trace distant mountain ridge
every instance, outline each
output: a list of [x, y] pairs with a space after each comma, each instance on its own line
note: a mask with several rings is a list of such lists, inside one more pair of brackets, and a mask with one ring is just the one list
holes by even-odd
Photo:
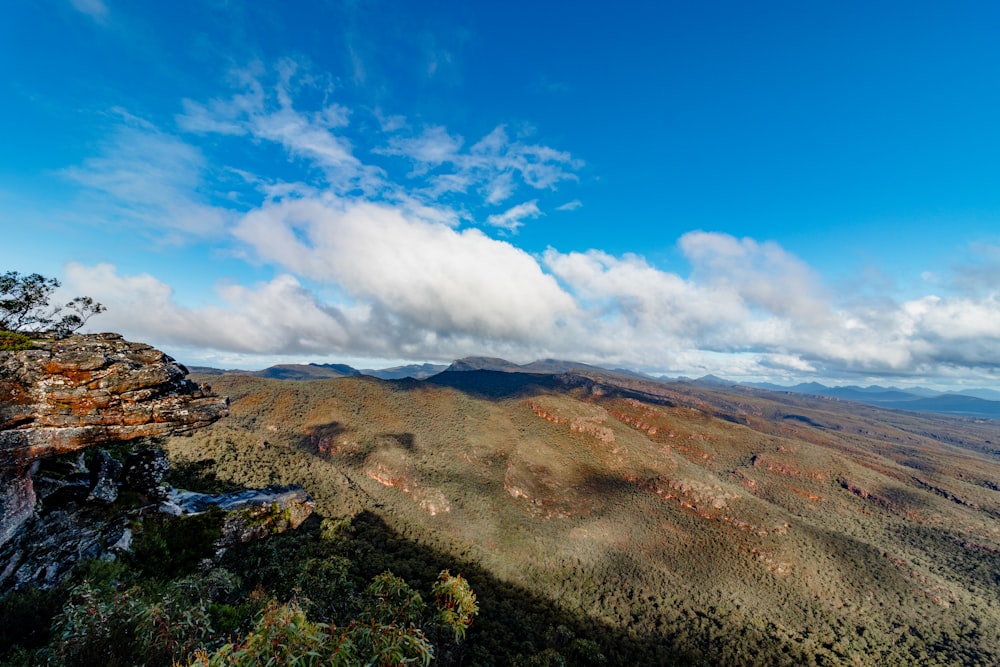
[[557, 374], [568, 373], [581, 370], [590, 371], [608, 372], [608, 369], [582, 363], [555, 359], [546, 359], [538, 360], [525, 364], [517, 364], [500, 358], [486, 357], [467, 357], [454, 361], [445, 371], [454, 372], [480, 370], [526, 373], [547, 374]]
[[239, 375], [285, 380], [320, 380], [365, 375], [387, 380], [410, 378], [417, 379], [425, 379], [443, 371], [448, 366], [436, 364], [414, 364], [383, 369], [357, 369], [345, 364], [329, 364], [312, 363], [308, 364], [280, 364], [256, 371], [236, 369], [220, 369], [202, 366], [188, 366], [189, 371], [193, 374], [199, 375], [218, 376], [226, 374]]
[[[1000, 419], [1000, 392], [988, 389], [975, 389], [958, 392], [939, 392], [922, 387], [907, 389], [874, 385], [866, 387], [853, 386], [829, 387], [816, 382], [809, 382], [791, 386], [784, 386], [771, 383], [743, 383], [742, 386], [763, 390], [822, 396], [894, 409], [923, 412], [930, 412], [960, 416]], [[740, 383], [731, 383], [714, 376], [706, 376], [690, 382], [704, 386], [723, 386], [732, 387], [741, 386]]]
[[357, 369], [345, 364], [280, 364], [258, 371], [226, 370], [197, 366], [190, 367], [191, 373], [203, 375], [237, 374], [285, 380], [320, 380], [365, 375], [387, 380], [413, 379], [424, 380], [439, 374], [481, 371], [546, 375], [579, 374], [650, 380], [667, 383], [677, 382], [694, 384], [702, 387], [741, 388], [821, 396], [841, 400], [853, 401], [885, 408], [979, 418], [1000, 419], [1000, 391], [982, 388], [964, 390], [960, 392], [941, 392], [921, 387], [904, 389], [874, 385], [866, 387], [852, 386], [831, 387], [815, 382], [787, 386], [770, 383], [737, 383], [710, 374], [696, 379], [684, 378], [653, 377], [626, 369], [609, 369], [584, 363], [549, 358], [521, 364], [495, 357], [471, 356], [455, 360], [450, 365], [432, 364], [414, 364], [382, 369]]

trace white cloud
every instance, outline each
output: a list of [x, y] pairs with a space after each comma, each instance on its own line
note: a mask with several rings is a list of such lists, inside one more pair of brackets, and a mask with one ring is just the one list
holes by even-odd
[[[394, 202], [413, 210], [413, 202], [420, 201], [426, 212], [436, 208], [438, 217], [475, 222], [484, 218], [468, 212], [468, 206], [498, 205], [512, 198], [520, 189], [553, 190], [563, 181], [574, 181], [583, 163], [568, 153], [510, 137], [502, 124], [470, 146], [463, 137], [439, 125], [428, 125], [415, 132], [410, 130], [405, 117], [388, 115], [379, 107], [357, 128], [351, 126], [355, 110], [327, 101], [334, 84], [312, 75], [307, 67], [286, 58], [269, 69], [257, 63], [232, 74], [237, 92], [205, 102], [183, 100], [183, 113], [176, 116], [179, 127], [189, 132], [278, 144], [306, 170], [300, 179], [339, 195], [362, 193], [369, 199]], [[400, 163], [383, 158], [402, 157], [409, 166], [409, 173], [396, 178], [390, 171]], [[496, 226], [512, 229], [531, 216], [525, 208], [524, 214]], [[296, 100], [323, 98], [323, 104], [317, 109]], [[370, 146], [368, 157], [360, 153], [354, 141]], [[324, 178], [319, 182], [309, 170], [319, 168]]]
[[488, 216], [487, 220], [487, 224], [494, 227], [498, 227], [515, 233], [519, 227], [523, 226], [524, 220], [540, 217], [542, 213], [537, 205], [537, 200], [533, 200], [516, 205], [502, 213]]
[[99, 23], [104, 23], [108, 17], [109, 11], [106, 3], [102, 0], [70, 0], [70, 4], [78, 11], [87, 15]]
[[370, 301], [397, 318], [439, 336], [470, 335], [486, 339], [529, 340], [556, 327], [558, 319], [573, 313], [574, 303], [551, 276], [546, 275], [531, 256], [508, 243], [492, 239], [476, 229], [458, 231], [447, 225], [407, 216], [388, 206], [362, 201], [301, 199], [270, 203], [244, 217], [233, 231], [262, 259], [316, 280], [332, 281], [358, 299]]
[[760, 243], [752, 239], [740, 239], [724, 234], [697, 231], [688, 233], [681, 237], [679, 245], [693, 266], [695, 279], [733, 289], [749, 305], [777, 315], [794, 316], [801, 322], [818, 327], [828, 324], [830, 312], [817, 275], [803, 262], [772, 242]]
[[[1000, 298], [995, 294], [982, 299], [926, 297], [887, 307], [832, 311], [827, 326], [815, 328], [815, 308], [772, 307], [772, 302], [727, 280], [686, 278], [655, 267], [639, 256], [547, 251], [541, 263], [517, 248], [471, 229], [460, 231], [446, 225], [409, 217], [387, 206], [352, 200], [311, 198], [270, 202], [242, 218], [235, 232], [261, 260], [286, 271], [268, 283], [249, 286], [221, 283], [216, 290], [221, 305], [186, 307], [176, 304], [170, 287], [149, 275], [119, 277], [112, 265], [67, 268], [67, 288], [96, 297], [110, 309], [92, 324], [155, 342], [252, 354], [301, 354], [436, 359], [488, 353], [524, 361], [545, 355], [687, 376], [714, 373], [728, 378], [797, 381], [803, 377], [904, 377], [916, 374], [952, 378], [962, 368], [966, 377], [996, 378], [1000, 345]], [[726, 276], [766, 270], [770, 260], [779, 269], [797, 266], [796, 261], [773, 247], [760, 258], [761, 248], [736, 239], [702, 239], [722, 253], [706, 255], [705, 245], [692, 255], [699, 276], [723, 254], [733, 262]], [[328, 303], [302, 281], [307, 279], [327, 293], [343, 295]]]
[[[960, 369], [990, 377], [1000, 366], [1000, 304], [995, 281], [998, 252], [993, 245], [979, 248], [979, 263], [956, 273], [957, 295], [928, 296], [897, 303], [868, 281], [878, 300], [859, 290], [844, 295], [829, 291], [812, 268], [776, 243], [704, 231], [686, 233], [677, 242], [692, 270], [688, 276], [662, 269], [639, 255], [549, 250], [539, 259], [470, 225], [480, 224], [511, 232], [542, 213], [538, 197], [483, 217], [483, 206], [496, 207], [529, 189], [537, 197], [578, 176], [582, 163], [567, 153], [511, 136], [503, 124], [473, 143], [437, 124], [413, 132], [405, 118], [377, 112], [354, 128], [358, 111], [330, 102], [331, 84], [287, 60], [268, 70], [258, 65], [236, 73], [239, 91], [205, 103], [187, 100], [177, 122], [183, 130], [241, 144], [234, 156], [262, 146], [279, 147], [298, 171], [285, 179], [259, 176], [242, 163], [213, 172], [204, 154], [184, 141], [128, 114], [98, 155], [62, 172], [83, 187], [95, 216], [185, 239], [238, 243], [227, 251], [280, 271], [272, 281], [255, 285], [217, 284], [218, 305], [180, 305], [166, 282], [148, 275], [121, 276], [112, 265], [69, 266], [66, 283], [108, 305], [110, 311], [94, 322], [144, 339], [243, 354], [302, 354], [434, 359], [486, 353], [522, 360], [546, 356], [692, 375], [714, 373], [736, 379], [797, 376], [948, 374]], [[214, 204], [208, 180], [223, 173], [256, 192], [231, 198], [243, 208], [239, 215]], [[319, 103], [307, 106], [296, 96], [306, 86]], [[583, 205], [575, 198], [556, 209], [570, 212]], [[410, 171], [394, 181], [392, 168]], [[369, 163], [358, 146], [370, 146]]]
[[352, 341], [351, 321], [341, 310], [321, 304], [291, 275], [280, 275], [270, 282], [252, 288], [236, 285], [221, 285], [216, 288], [223, 306], [184, 307], [178, 304], [169, 285], [148, 274], [121, 277], [113, 265], [105, 264], [89, 267], [73, 263], [66, 267], [66, 287], [78, 293], [88, 294], [107, 307], [107, 312], [92, 321], [92, 327], [123, 332], [127, 336], [164, 344], [200, 347], [239, 352], [268, 353], [327, 353], [331, 350], [347, 349]]
[[[599, 251], [563, 254], [551, 249], [545, 254], [544, 264], [577, 299], [589, 319], [590, 349], [599, 349], [603, 339], [616, 341], [611, 356], [657, 368], [698, 367], [717, 353], [754, 361], [729, 371], [767, 376], [779, 371], [833, 375], [848, 373], [904, 375], [920, 370], [937, 373], [956, 365], [986, 369], [1000, 365], [1000, 302], [995, 294], [982, 299], [929, 297], [899, 304], [882, 300], [875, 306], [854, 305], [850, 310], [834, 305], [810, 268], [775, 244], [694, 231], [679, 241], [693, 269], [689, 278], [655, 268], [639, 256], [614, 257]], [[705, 372], [722, 372], [705, 367]]]
[[[380, 153], [405, 157], [413, 163], [412, 176], [431, 174], [435, 187], [430, 191], [435, 195], [444, 192], [467, 192], [471, 187], [481, 193], [488, 204], [498, 204], [510, 198], [521, 184], [536, 190], [553, 190], [561, 181], [577, 181], [576, 171], [583, 167], [583, 163], [568, 153], [540, 145], [534, 145], [511, 139], [502, 124], [467, 149], [461, 136], [450, 134], [444, 127], [432, 126], [413, 136], [394, 136]], [[449, 186], [442, 189], [441, 182]]]
[[354, 154], [353, 145], [344, 132], [349, 126], [350, 110], [338, 104], [327, 104], [314, 111], [302, 111], [295, 108], [293, 97], [297, 87], [312, 83], [310, 74], [301, 72], [298, 64], [285, 58], [269, 72], [258, 65], [233, 73], [241, 91], [227, 98], [218, 98], [204, 104], [191, 100], [183, 100], [184, 113], [177, 116], [178, 125], [187, 132], [246, 136], [279, 144], [290, 154], [323, 171], [327, 185], [342, 193], [358, 187], [371, 193], [383, 187], [383, 174], [377, 167], [363, 164]]
[[89, 201], [89, 210], [104, 224], [115, 222], [139, 228], [173, 242], [182, 242], [191, 238], [219, 237], [231, 218], [231, 212], [213, 204], [201, 192], [208, 166], [203, 155], [198, 149], [139, 120], [126, 116], [126, 124], [120, 126], [102, 147], [99, 155], [85, 160], [80, 165], [64, 169], [62, 174], [81, 185]]
[[427, 170], [448, 162], [453, 162], [457, 159], [464, 140], [460, 137], [449, 134], [445, 128], [440, 126], [432, 126], [424, 129], [421, 134], [410, 137], [396, 137], [390, 143], [389, 148], [385, 152], [392, 154], [404, 155], [411, 158], [415, 164], [414, 171], [418, 174], [426, 173]]

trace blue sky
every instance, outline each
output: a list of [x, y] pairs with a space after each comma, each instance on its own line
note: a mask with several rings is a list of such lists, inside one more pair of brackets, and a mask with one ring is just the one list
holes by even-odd
[[251, 368], [292, 361], [344, 362], [372, 366], [483, 354], [523, 361], [552, 356], [671, 375], [715, 373], [732, 379], [1000, 387], [1000, 39], [1000, 5], [990, 2], [471, 3], [467, 2], [121, 2], [114, 0], [12, 0], [0, 21], [0, 227], [0, 269], [58, 276], [69, 295], [90, 294], [109, 307], [91, 326], [155, 344], [186, 363]]

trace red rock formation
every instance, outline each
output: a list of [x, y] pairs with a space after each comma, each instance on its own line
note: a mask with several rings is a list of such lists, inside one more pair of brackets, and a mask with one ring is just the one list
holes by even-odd
[[228, 414], [228, 401], [186, 379], [187, 370], [164, 353], [144, 344], [125, 341], [115, 333], [39, 340], [33, 349], [16, 352], [0, 352], [0, 544], [31, 514], [34, 496], [28, 471], [33, 461], [105, 443], [126, 441], [142, 437], [176, 435], [208, 424]]

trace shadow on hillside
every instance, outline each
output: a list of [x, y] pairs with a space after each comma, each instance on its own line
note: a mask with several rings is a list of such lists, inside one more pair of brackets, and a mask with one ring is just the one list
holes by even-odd
[[531, 396], [543, 391], [549, 391], [566, 386], [564, 382], [559, 381], [558, 376], [538, 374], [482, 370], [471, 371], [443, 372], [425, 381], [427, 383], [453, 388], [478, 398], [494, 401]]
[[[580, 391], [586, 394], [608, 398], [630, 398], [665, 407], [675, 407], [676, 403], [669, 397], [661, 393], [623, 386], [572, 373], [558, 374], [543, 374], [481, 370], [469, 371], [445, 371], [422, 382], [456, 389], [476, 398], [495, 401], [532, 396], [542, 392], [558, 392]], [[422, 385], [412, 384], [401, 388], [412, 389]]]
[[898, 533], [901, 542], [921, 550], [940, 568], [939, 573], [944, 573], [946, 578], [961, 582], [964, 587], [979, 589], [980, 594], [989, 594], [993, 599], [995, 604], [1000, 602], [1000, 551], [993, 546], [977, 542], [966, 534], [946, 528], [916, 524], [903, 526]]
[[[500, 580], [476, 563], [447, 554], [444, 550], [416, 542], [395, 531], [380, 516], [366, 510], [354, 517], [348, 530], [342, 533], [336, 550], [353, 562], [352, 574], [365, 583], [381, 572], [390, 571], [408, 581], [427, 600], [433, 600], [432, 586], [441, 571], [446, 569], [467, 579], [478, 597], [479, 612], [458, 652], [439, 655], [443, 664], [468, 665], [508, 665], [548, 650], [558, 651], [570, 662], [558, 664], [653, 665], [683, 665], [712, 664], [711, 660], [697, 651], [689, 652], [654, 637], [637, 636], [592, 618], [571, 612], [553, 601], [520, 586]], [[296, 531], [273, 537], [265, 542], [253, 543], [228, 552], [222, 565], [240, 572], [250, 586], [261, 585], [271, 590], [275, 583], [271, 562], [287, 572], [289, 564], [304, 562], [326, 547], [321, 536], [320, 519], [314, 515]], [[588, 652], [580, 652], [582, 645], [573, 638], [597, 642]], [[598, 646], [606, 661], [601, 661], [595, 650]], [[545, 661], [529, 664], [557, 664]]]

